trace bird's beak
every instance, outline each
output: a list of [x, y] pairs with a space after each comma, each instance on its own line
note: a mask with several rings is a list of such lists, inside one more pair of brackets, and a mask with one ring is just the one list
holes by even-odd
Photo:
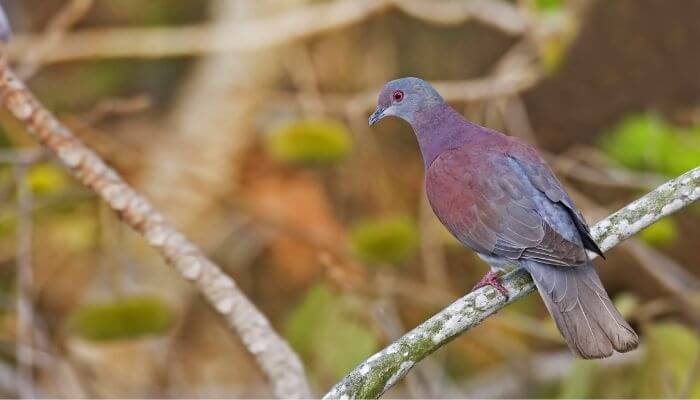
[[373, 126], [373, 125], [384, 117], [384, 114], [383, 114], [386, 109], [380, 106], [377, 106], [376, 110], [374, 112], [369, 118], [368, 123], [369, 121], [369, 126]]

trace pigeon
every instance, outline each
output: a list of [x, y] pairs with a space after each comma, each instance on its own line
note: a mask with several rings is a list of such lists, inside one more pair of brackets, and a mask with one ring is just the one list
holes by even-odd
[[548, 310], [572, 352], [585, 359], [602, 358], [612, 355], [613, 351], [626, 352], [638, 347], [638, 336], [614, 306], [600, 280], [586, 250], [604, 256], [592, 237], [586, 221], [543, 158], [531, 147], [517, 139], [470, 122], [449, 106], [430, 84], [420, 78], [408, 77], [388, 82], [379, 94], [376, 109], [369, 119], [370, 127], [387, 116], [397, 117], [410, 124], [417, 138], [425, 166], [426, 195], [436, 216], [461, 243], [476, 252], [492, 269], [474, 288], [490, 285], [508, 297], [507, 291], [500, 281], [501, 273], [516, 268], [522, 268], [530, 274]]

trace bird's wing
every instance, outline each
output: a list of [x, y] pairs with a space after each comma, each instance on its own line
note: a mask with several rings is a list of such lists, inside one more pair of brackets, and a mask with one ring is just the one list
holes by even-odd
[[558, 266], [574, 266], [584, 264], [587, 258], [577, 228], [567, 209], [561, 202], [552, 200], [534, 184], [516, 160], [503, 153], [485, 152], [474, 154], [458, 149], [444, 153], [436, 159], [430, 167], [427, 182], [431, 203], [439, 218], [458, 239], [478, 252], [513, 259], [528, 259]]
[[564, 207], [570, 215], [581, 237], [584, 247], [598, 254], [604, 258], [604, 255], [592, 237], [588, 225], [580, 211], [576, 208], [570, 197], [563, 188], [561, 184], [552, 171], [540, 155], [530, 148], [526, 146], [519, 146], [516, 152], [509, 153], [508, 156], [513, 159], [528, 178], [534, 187], [545, 195], [550, 200], [554, 203], [557, 203]]

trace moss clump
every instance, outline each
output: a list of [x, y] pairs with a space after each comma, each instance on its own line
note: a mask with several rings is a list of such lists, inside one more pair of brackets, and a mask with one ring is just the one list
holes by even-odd
[[418, 234], [414, 223], [406, 217], [394, 217], [382, 219], [362, 221], [354, 226], [351, 232], [351, 242], [353, 250], [359, 257], [368, 261], [381, 262], [398, 262], [406, 259], [414, 253], [418, 242]]
[[535, 0], [534, 3], [535, 8], [539, 11], [550, 11], [561, 10], [564, 6], [564, 0]]
[[330, 120], [297, 120], [284, 125], [274, 131], [268, 136], [267, 149], [272, 156], [280, 161], [297, 163], [326, 164], [340, 160], [352, 150], [352, 140], [348, 129], [341, 123]]
[[69, 180], [66, 174], [57, 166], [50, 164], [38, 164], [31, 168], [27, 177], [29, 185], [33, 191], [38, 194], [52, 194], [60, 191], [66, 188], [69, 184]]
[[150, 296], [135, 296], [108, 302], [85, 305], [75, 312], [70, 321], [71, 328], [80, 336], [86, 339], [97, 341], [104, 341], [136, 338], [145, 336], [162, 334], [172, 325], [173, 317], [171, 309], [160, 299]]
[[700, 126], [688, 128], [676, 127], [654, 114], [641, 114], [631, 116], [625, 119], [612, 129], [600, 142], [601, 146], [606, 153], [623, 165], [632, 169], [656, 171], [671, 176], [676, 176], [700, 165]]

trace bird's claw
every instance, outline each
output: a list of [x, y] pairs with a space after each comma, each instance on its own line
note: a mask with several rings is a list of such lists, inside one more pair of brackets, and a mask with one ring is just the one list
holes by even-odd
[[501, 281], [501, 278], [499, 274], [493, 271], [489, 271], [473, 288], [472, 290], [476, 290], [485, 286], [491, 286], [495, 289], [499, 291], [507, 300], [509, 298], [508, 291], [503, 285]]

